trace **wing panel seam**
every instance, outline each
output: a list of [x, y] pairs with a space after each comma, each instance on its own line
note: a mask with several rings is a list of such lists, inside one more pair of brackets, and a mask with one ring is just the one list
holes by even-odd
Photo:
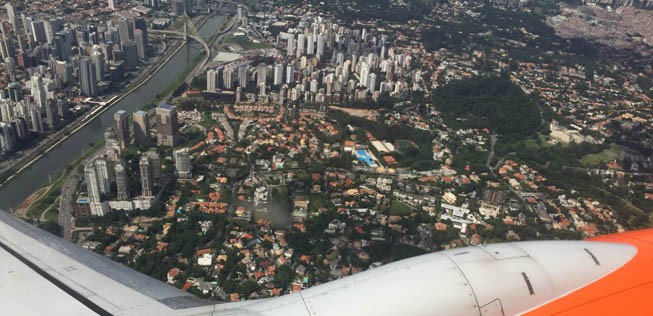
[[104, 316], [111, 316], [114, 315], [93, 302], [78, 292], [68, 286], [23, 256], [0, 240], [0, 247], [6, 251], [39, 275], [88, 308], [99, 315]]

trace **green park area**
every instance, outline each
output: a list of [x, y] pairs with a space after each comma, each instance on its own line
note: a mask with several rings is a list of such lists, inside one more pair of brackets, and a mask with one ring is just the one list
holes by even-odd
[[261, 42], [256, 42], [252, 40], [249, 36], [245, 35], [236, 35], [232, 36], [225, 40], [225, 43], [230, 44], [235, 44], [239, 46], [244, 50], [248, 50], [261, 49], [269, 47], [269, 45], [265, 43]]
[[404, 203], [399, 201], [393, 200], [390, 205], [390, 211], [391, 215], [405, 216], [406, 215], [411, 212], [411, 207]]
[[600, 152], [586, 155], [580, 160], [581, 164], [585, 166], [595, 166], [612, 161], [618, 158], [621, 150], [619, 146], [615, 144], [611, 144], [610, 147]]

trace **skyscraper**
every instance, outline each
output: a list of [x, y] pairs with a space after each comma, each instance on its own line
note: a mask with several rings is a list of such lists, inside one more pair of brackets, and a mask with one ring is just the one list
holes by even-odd
[[238, 69], [238, 83], [240, 87], [246, 88], [249, 80], [249, 72], [247, 68], [243, 66]]
[[130, 69], [136, 68], [138, 64], [138, 51], [136, 42], [132, 40], [122, 41], [122, 46], [124, 55], [125, 65]]
[[53, 99], [48, 99], [46, 103], [46, 109], [45, 107], [46, 117], [47, 123], [50, 128], [52, 128], [58, 124], [59, 120], [59, 116], [57, 108], [57, 101]]
[[182, 148], [174, 151], [174, 156], [176, 172], [179, 179], [188, 179], [192, 176], [191, 172], [190, 153], [188, 148]]
[[124, 18], [121, 18], [118, 22], [118, 28], [119, 32], [120, 40], [121, 43], [126, 41], [131, 40], [134, 38], [133, 30], [131, 21], [128, 20]]
[[233, 87], [233, 69], [229, 67], [223, 70], [222, 78], [223, 82], [223, 87], [228, 90], [232, 89]]
[[151, 150], [146, 153], [149, 160], [151, 176], [152, 178], [154, 187], [161, 187], [162, 185], [161, 163], [159, 153], [155, 150]]
[[11, 124], [4, 122], [0, 121], [0, 152], [13, 152], [15, 148], [16, 142], [16, 136], [13, 128]]
[[152, 191], [153, 185], [153, 179], [152, 175], [150, 171], [150, 163], [147, 155], [143, 154], [140, 159], [139, 164], [140, 176], [142, 192], [142, 196], [152, 196], [153, 190]]
[[146, 57], [146, 45], [145, 36], [146, 36], [142, 30], [138, 29], [137, 29], [135, 30], [134, 31], [134, 41], [136, 45], [137, 53], [138, 58], [143, 59], [147, 58]]
[[114, 115], [114, 129], [120, 148], [123, 149], [127, 147], [130, 143], [130, 135], [128, 117], [127, 112], [123, 110], [118, 110]]
[[16, 13], [11, 3], [6, 3], [5, 6], [9, 20], [13, 28], [15, 34], [18, 34], [18, 26]]
[[157, 145], [162, 146], [174, 147], [177, 143], [178, 137], [178, 126], [176, 108], [168, 104], [163, 104], [156, 109], [156, 117], [157, 139]]
[[207, 72], [207, 91], [210, 92], [214, 93], [217, 91], [218, 85], [218, 72], [210, 68]]
[[114, 168], [115, 174], [116, 183], [117, 191], [117, 200], [125, 201], [129, 199], [127, 179], [127, 173], [123, 163], [120, 161], [116, 163]]
[[274, 71], [273, 85], [281, 85], [283, 82], [283, 75], [284, 67], [283, 63], [277, 63], [279, 64], [275, 64]]
[[92, 62], [91, 58], [87, 56], [82, 56], [79, 60], [79, 78], [81, 90], [82, 94], [88, 96], [92, 97], [97, 96], [97, 84], [96, 69]]
[[41, 109], [34, 105], [30, 105], [29, 110], [31, 125], [31, 130], [34, 132], [38, 133], [42, 133], [44, 132], [44, 128], [42, 118], [42, 114]]
[[90, 202], [91, 214], [95, 216], [104, 216], [106, 210], [105, 206], [101, 201], [101, 195], [96, 172], [96, 168], [94, 166], [92, 162], [86, 165], [84, 170], [88, 193]]
[[290, 84], [294, 82], [295, 74], [295, 69], [294, 64], [290, 63], [286, 66], [286, 83], [289, 84]]
[[147, 113], [143, 111], [138, 111], [133, 114], [133, 124], [135, 144], [147, 146], [150, 145], [150, 131], [148, 122]]
[[322, 56], [324, 53], [324, 37], [322, 33], [319, 33], [317, 37], [317, 54], [318, 58]]
[[[147, 57], [148, 40], [148, 36], [147, 23], [144, 18], [136, 18], [134, 21], [134, 26], [135, 30], [140, 30], [142, 35], [144, 54], [143, 58]], [[136, 37], [136, 33], [135, 32], [134, 37], [135, 41], [139, 42], [138, 41]]]
[[267, 65], [264, 63], [260, 63], [257, 67], [257, 86], [264, 85], [266, 84], [267, 80]]
[[97, 50], [92, 53], [91, 56], [92, 61], [95, 68], [95, 75], [96, 79], [98, 82], [104, 80], [104, 72], [105, 66], [104, 57], [101, 51]]
[[107, 162], [104, 158], [97, 158], [94, 163], [95, 167], [95, 171], [99, 192], [102, 194], [110, 194], [111, 190], [109, 177], [109, 166]]
[[85, 165], [85, 175], [87, 187], [88, 195], [91, 201], [91, 202], [95, 201], [99, 202], [101, 198], [101, 194], [99, 188], [95, 168], [93, 164], [94, 163], [90, 163]]
[[294, 34], [288, 34], [287, 45], [287, 55], [290, 56], [294, 56], [295, 54], [295, 38]]

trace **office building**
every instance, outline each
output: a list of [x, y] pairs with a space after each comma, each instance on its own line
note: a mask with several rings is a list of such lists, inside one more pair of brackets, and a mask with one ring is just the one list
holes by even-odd
[[126, 65], [128, 69], [133, 69], [137, 67], [138, 63], [138, 51], [136, 42], [132, 40], [122, 41], [122, 46], [124, 57], [125, 65]]
[[142, 192], [142, 196], [153, 196], [153, 178], [152, 174], [150, 170], [151, 166], [150, 167], [150, 162], [147, 155], [143, 154], [140, 159], [139, 164], [140, 176]]
[[91, 97], [97, 96], [97, 83], [96, 68], [92, 61], [90, 57], [86, 56], [82, 56], [79, 60], [79, 80], [82, 94]]
[[98, 184], [98, 180], [95, 167], [92, 162], [86, 165], [84, 170], [89, 200], [91, 215], [96, 216], [104, 216], [107, 210], [106, 204], [101, 202], [101, 194], [100, 189]]
[[147, 46], [146, 42], [145, 37], [146, 36], [142, 30], [138, 29], [134, 30], [134, 41], [136, 45], [138, 59], [145, 59], [146, 57], [146, 50]]
[[138, 111], [133, 114], [133, 117], [134, 143], [137, 145], [148, 146], [151, 144], [150, 137], [150, 131], [148, 119], [147, 112], [142, 111]]
[[178, 125], [176, 108], [168, 104], [163, 104], [156, 109], [156, 113], [157, 145], [162, 146], [174, 147], [177, 143], [178, 139]]
[[96, 81], [98, 82], [104, 80], [105, 66], [105, 59], [101, 51], [94, 51], [91, 55], [91, 57], [95, 70]]
[[103, 158], [99, 158], [94, 161], [97, 182], [99, 191], [102, 194], [110, 194], [111, 192], [109, 166], [108, 162]]
[[127, 147], [130, 143], [130, 136], [128, 116], [126, 111], [122, 110], [118, 110], [114, 115], [114, 131], [120, 148], [123, 149]]
[[11, 124], [9, 123], [0, 121], [0, 153], [9, 153], [14, 152], [16, 144], [16, 134]]
[[48, 125], [51, 129], [55, 127], [59, 122], [59, 115], [57, 105], [57, 101], [53, 99], [48, 99], [46, 102], [45, 112], [46, 114], [46, 121]]
[[174, 151], [174, 158], [177, 175], [179, 179], [190, 179], [192, 175], [191, 170], [190, 153], [188, 148], [182, 148]]
[[156, 150], [151, 150], [146, 152], [150, 165], [151, 176], [153, 181], [154, 187], [161, 187], [163, 180], [161, 172], [162, 172], [160, 157]]
[[116, 163], [114, 169], [115, 173], [115, 177], [117, 192], [117, 199], [121, 201], [125, 201], [129, 199], [128, 188], [127, 172], [122, 162], [120, 161]]

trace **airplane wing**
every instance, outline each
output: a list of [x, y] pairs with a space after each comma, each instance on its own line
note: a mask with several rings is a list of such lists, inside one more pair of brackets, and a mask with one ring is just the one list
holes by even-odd
[[[32, 226], [4, 212], [0, 212], [0, 295], [3, 301], [10, 302], [8, 315], [104, 315], [127, 314], [142, 315], [201, 307], [210, 315], [213, 304], [196, 298], [191, 294], [184, 292], [126, 267]], [[0, 304], [0, 309], [7, 308], [7, 304]]]
[[[546, 241], [509, 243], [461, 248], [416, 257], [389, 264], [338, 280], [279, 297], [232, 303], [218, 304], [200, 299], [38, 229], [4, 212], [0, 214], [0, 315], [180, 315], [253, 316], [394, 315], [426, 316], [431, 315], [515, 315], [529, 312], [533, 315], [550, 315], [572, 307], [578, 300], [556, 307], [551, 306], [621, 273], [634, 262], [652, 262], [653, 251], [640, 245], [623, 244], [623, 240], [583, 241]], [[595, 296], [579, 296], [587, 305], [597, 301]], [[643, 284], [641, 289], [650, 290], [650, 285]], [[617, 299], [633, 292], [623, 292]], [[645, 231], [652, 237], [653, 231]], [[620, 289], [612, 287], [613, 292]]]

